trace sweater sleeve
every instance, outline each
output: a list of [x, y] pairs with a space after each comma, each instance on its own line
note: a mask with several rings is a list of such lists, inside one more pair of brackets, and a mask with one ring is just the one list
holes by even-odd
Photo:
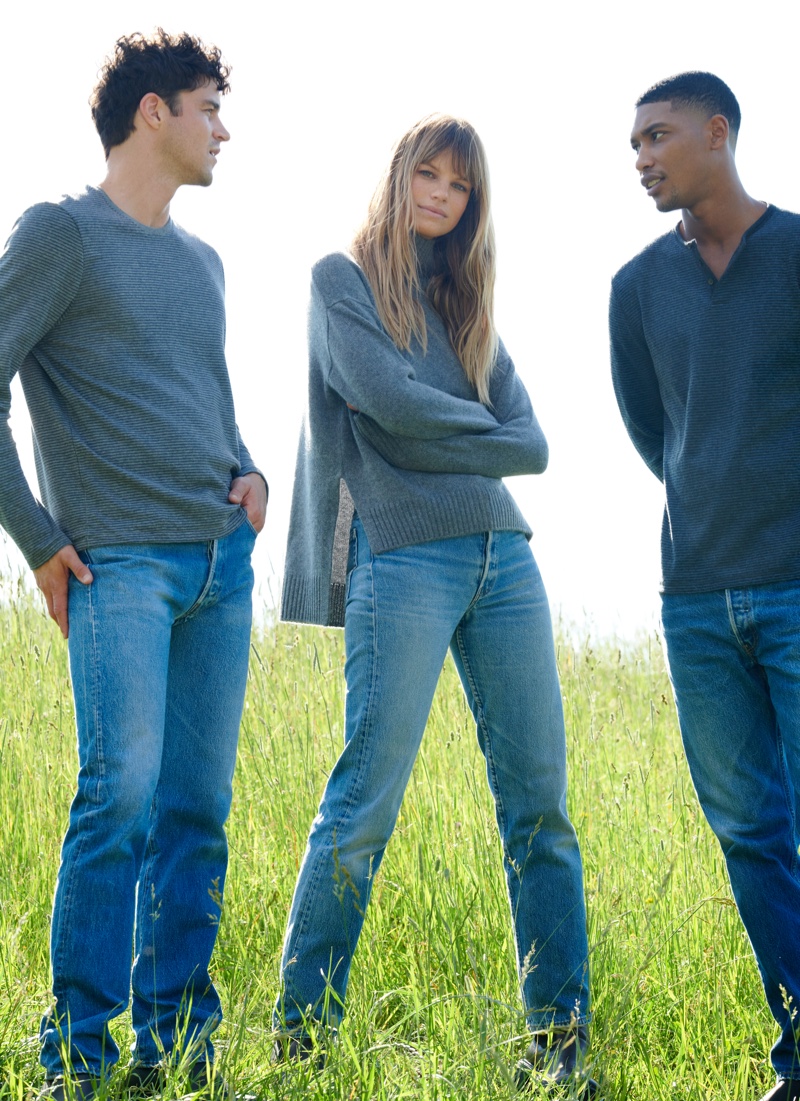
[[641, 457], [655, 476], [663, 481], [664, 443], [664, 412], [658, 380], [645, 336], [640, 315], [633, 320], [625, 309], [618, 290], [612, 286], [609, 313], [609, 319], [612, 377], [617, 400], [627, 432]]
[[34, 496], [23, 473], [8, 421], [11, 403], [10, 385], [25, 359], [59, 319], [74, 297], [82, 275], [83, 257], [79, 231], [72, 218], [54, 204], [42, 204], [27, 211], [16, 224], [0, 259], [0, 523], [19, 547], [32, 569], [36, 569], [70, 541]]
[[476, 401], [460, 398], [417, 381], [412, 365], [395, 346], [383, 328], [372, 304], [347, 297], [332, 304], [327, 311], [328, 385], [349, 405], [368, 417], [389, 434], [432, 440], [458, 435], [487, 433], [497, 428], [499, 423], [488, 409]]
[[244, 476], [252, 473], [256, 473], [262, 478], [269, 494], [269, 485], [264, 474], [255, 464], [242, 438], [237, 425], [236, 431], [236, 435], [240, 464], [236, 476]]
[[363, 413], [354, 414], [356, 431], [388, 462], [397, 468], [434, 473], [473, 474], [496, 478], [521, 474], [540, 473], [547, 467], [548, 445], [534, 413], [526, 390], [516, 373], [512, 362], [501, 345], [497, 364], [493, 373], [490, 386], [490, 397], [497, 427], [484, 433], [462, 432], [437, 439], [420, 439], [408, 434], [392, 434]]

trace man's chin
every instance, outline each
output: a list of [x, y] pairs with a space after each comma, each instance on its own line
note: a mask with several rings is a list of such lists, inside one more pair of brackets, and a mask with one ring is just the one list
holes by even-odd
[[667, 195], [663, 196], [654, 196], [653, 200], [658, 211], [662, 213], [667, 213], [682, 209], [682, 204], [679, 198], [673, 195]]
[[186, 181], [186, 185], [191, 186], [195, 186], [206, 187], [210, 186], [213, 181], [213, 174], [211, 170], [198, 175], [195, 177]]

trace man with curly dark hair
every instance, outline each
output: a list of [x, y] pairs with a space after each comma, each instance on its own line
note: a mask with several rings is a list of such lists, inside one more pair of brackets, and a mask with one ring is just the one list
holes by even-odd
[[121, 145], [133, 134], [136, 113], [142, 98], [150, 92], [158, 94], [173, 115], [180, 115], [181, 95], [207, 85], [223, 95], [230, 90], [228, 66], [223, 62], [219, 48], [206, 46], [188, 34], [170, 36], [160, 29], [150, 38], [136, 34], [117, 40], [114, 57], [109, 59], [91, 98], [92, 115], [107, 157], [113, 147]]
[[[212, 1033], [221, 1019], [220, 1001], [209, 975], [227, 866], [225, 831], [249, 655], [253, 544], [265, 520], [267, 489], [238, 432], [224, 353], [223, 270], [217, 253], [170, 220], [170, 202], [181, 184], [208, 185], [227, 131], [220, 120], [220, 98], [228, 89], [228, 70], [217, 51], [186, 35], [121, 38], [100, 76], [91, 107], [107, 155], [107, 175], [99, 187], [29, 209], [17, 222], [0, 263], [0, 522], [20, 547], [68, 644], [78, 733], [79, 773], [56, 886], [51, 937], [54, 1001], [40, 1028], [48, 1098], [89, 1101], [120, 1055], [108, 1026], [131, 1002], [134, 1039], [131, 1084], [157, 1091], [165, 1069], [181, 1059], [193, 1082], [214, 1089]], [[41, 503], [36, 500], [23, 474], [8, 426], [11, 379], [19, 372], [34, 428]]]

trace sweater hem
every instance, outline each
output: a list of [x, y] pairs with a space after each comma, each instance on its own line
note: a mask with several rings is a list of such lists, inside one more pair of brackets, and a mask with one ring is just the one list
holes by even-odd
[[359, 515], [374, 553], [379, 554], [413, 544], [468, 535], [481, 531], [518, 530], [530, 538], [532, 532], [513, 499], [504, 486], [500, 484], [484, 495], [476, 496], [473, 488], [463, 492], [452, 491], [426, 508], [420, 508], [418, 501], [412, 513], [407, 502], [397, 501], [378, 504], [366, 509], [359, 509]]
[[783, 568], [765, 573], [748, 574], [721, 579], [714, 576], [682, 581], [678, 580], [663, 581], [659, 590], [662, 596], [698, 595], [702, 593], [749, 588], [800, 581], [800, 561], [795, 566]]
[[345, 585], [337, 583], [331, 584], [326, 577], [286, 574], [283, 584], [280, 619], [286, 622], [305, 623], [320, 626], [342, 627], [344, 623], [345, 597]]
[[198, 522], [178, 517], [170, 528], [160, 523], [148, 528], [142, 526], [132, 530], [124, 530], [118, 527], [111, 531], [97, 531], [76, 536], [71, 542], [77, 551], [86, 551], [95, 547], [116, 545], [198, 543], [224, 538], [236, 531], [247, 518], [246, 510], [239, 506], [226, 516], [223, 523]]

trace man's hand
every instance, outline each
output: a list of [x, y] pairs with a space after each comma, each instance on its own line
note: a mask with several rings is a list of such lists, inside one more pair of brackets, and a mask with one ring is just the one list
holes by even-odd
[[66, 545], [40, 567], [33, 571], [37, 585], [44, 595], [50, 617], [56, 621], [64, 637], [68, 637], [68, 581], [70, 572], [84, 585], [92, 584], [93, 576], [87, 566], [83, 563], [72, 545]]
[[231, 484], [228, 500], [245, 508], [249, 521], [258, 533], [262, 530], [265, 523], [268, 497], [266, 483], [260, 475], [255, 473], [251, 473], [243, 476], [236, 477]]

